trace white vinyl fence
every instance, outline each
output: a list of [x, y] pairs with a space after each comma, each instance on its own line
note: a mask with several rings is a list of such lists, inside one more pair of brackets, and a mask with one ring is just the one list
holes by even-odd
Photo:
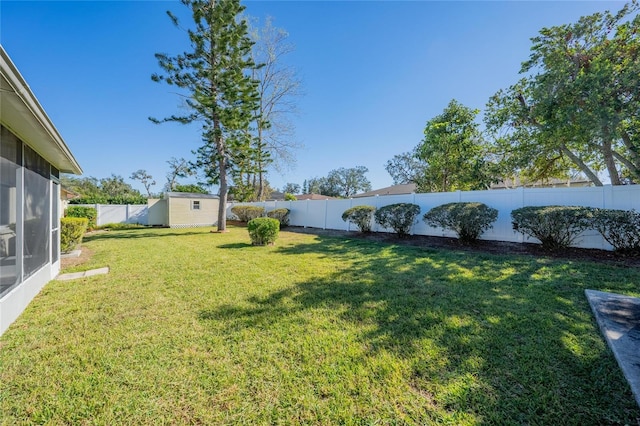
[[[141, 205], [115, 205], [93, 204], [80, 205], [86, 207], [94, 207], [97, 211], [97, 217], [96, 224], [99, 226], [114, 223], [125, 223], [147, 225], [148, 223], [148, 208], [147, 204]], [[74, 206], [72, 203], [68, 206]]]
[[[529, 242], [540, 243], [537, 239], [530, 239], [512, 229], [510, 214], [512, 210], [527, 206], [540, 206], [555, 205], [582, 206], [626, 210], [640, 210], [640, 185], [611, 186], [606, 185], [601, 187], [541, 188], [522, 188], [506, 190], [466, 191], [439, 193], [393, 195], [337, 200], [273, 201], [265, 202], [229, 204], [227, 214], [233, 218], [230, 208], [237, 204], [262, 206], [268, 211], [278, 208], [286, 208], [290, 210], [290, 225], [315, 228], [354, 231], [358, 230], [355, 226], [341, 219], [342, 213], [349, 208], [358, 205], [369, 205], [379, 208], [386, 205], [398, 203], [413, 203], [420, 206], [421, 211], [410, 233], [420, 235], [455, 237], [454, 233], [426, 225], [422, 219], [423, 215], [432, 208], [449, 202], [481, 202], [498, 210], [498, 217], [493, 227], [482, 235], [480, 239], [516, 242]], [[585, 248], [612, 249], [597, 231], [584, 231], [576, 242], [577, 246]], [[382, 228], [374, 222], [371, 230], [375, 232], [393, 232], [392, 230]]]

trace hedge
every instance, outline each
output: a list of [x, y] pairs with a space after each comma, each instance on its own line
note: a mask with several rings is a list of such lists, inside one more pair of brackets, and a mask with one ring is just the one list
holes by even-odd
[[279, 221], [280, 225], [281, 228], [289, 225], [289, 216], [290, 210], [286, 208], [278, 208], [267, 212], [267, 217], [272, 218], [273, 218]]
[[408, 235], [415, 221], [416, 216], [420, 213], [420, 208], [418, 205], [410, 203], [397, 203], [381, 207], [374, 212], [375, 221], [380, 225], [386, 228], [391, 228], [401, 237]]
[[573, 206], [530, 206], [511, 211], [513, 229], [526, 235], [537, 238], [545, 249], [556, 250], [571, 246], [579, 234], [585, 230], [593, 227], [593, 209], [587, 207]]
[[371, 224], [374, 212], [375, 212], [376, 208], [372, 206], [366, 205], [358, 205], [350, 208], [343, 212], [342, 216], [342, 220], [346, 222], [348, 221], [352, 223], [357, 226], [360, 232], [367, 233], [371, 231]]
[[613, 246], [615, 251], [640, 254], [640, 213], [634, 210], [595, 209], [593, 211], [593, 227], [602, 235], [605, 240]]
[[61, 219], [60, 242], [61, 253], [67, 253], [72, 251], [81, 244], [83, 236], [87, 229], [88, 223], [88, 219], [86, 218], [65, 217]]
[[244, 222], [248, 222], [253, 219], [264, 216], [265, 212], [264, 207], [250, 206], [241, 205], [239, 206], [235, 206], [231, 208], [231, 212], [236, 216], [237, 216], [240, 221]]
[[68, 206], [65, 212], [65, 217], [82, 218], [86, 218], [88, 221], [87, 229], [91, 230], [97, 227], [96, 221], [97, 217], [97, 212], [96, 208], [92, 207], [78, 206]]
[[476, 202], [459, 202], [441, 205], [433, 208], [422, 217], [425, 223], [434, 227], [439, 227], [453, 231], [457, 234], [459, 239], [464, 242], [471, 242], [476, 241], [483, 232], [493, 227], [493, 223], [497, 219], [498, 211], [482, 203]]

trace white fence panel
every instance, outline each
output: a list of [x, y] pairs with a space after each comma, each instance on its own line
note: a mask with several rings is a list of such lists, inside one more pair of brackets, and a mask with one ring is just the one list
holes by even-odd
[[97, 208], [98, 213], [97, 224], [99, 225], [103, 225], [111, 223], [136, 223], [146, 225], [148, 222], [148, 209], [147, 205], [98, 205]]
[[114, 205], [92, 204], [90, 205], [82, 205], [80, 206], [96, 208], [97, 213], [96, 224], [99, 226], [112, 223], [125, 223], [147, 225], [148, 223], [148, 205]]
[[640, 191], [638, 191], [640, 185], [627, 185], [623, 186], [605, 186], [603, 198], [604, 208], [627, 210], [633, 210], [640, 211]]
[[348, 223], [342, 220], [342, 213], [351, 207], [351, 199], [345, 199], [343, 200], [326, 200], [325, 215], [326, 218], [325, 223], [325, 229], [331, 229], [348, 230], [349, 228]]

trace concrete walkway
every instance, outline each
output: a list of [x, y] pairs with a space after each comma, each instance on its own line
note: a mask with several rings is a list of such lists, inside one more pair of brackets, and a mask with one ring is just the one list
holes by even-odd
[[584, 291], [594, 313], [597, 322], [623, 373], [630, 385], [636, 401], [640, 406], [640, 298], [637, 298], [592, 290]]
[[82, 278], [96, 275], [105, 274], [109, 273], [109, 267], [102, 267], [104, 268], [95, 269], [81, 272], [62, 274], [57, 276], [56, 280], [70, 280]]

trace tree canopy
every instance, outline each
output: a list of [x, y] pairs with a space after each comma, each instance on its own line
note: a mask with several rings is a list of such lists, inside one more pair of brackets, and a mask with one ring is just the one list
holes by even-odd
[[371, 190], [371, 185], [366, 176], [368, 169], [363, 166], [359, 166], [352, 168], [339, 168], [330, 171], [326, 177], [316, 177], [305, 180], [303, 187], [303, 193], [312, 193], [335, 197], [348, 198], [360, 192], [366, 192]]
[[472, 110], [453, 99], [441, 114], [428, 121], [424, 131], [424, 138], [415, 150], [415, 158], [421, 161], [422, 165], [419, 170], [420, 176], [421, 190], [432, 192], [444, 192], [458, 190], [467, 190], [486, 189], [494, 180], [487, 159], [488, 154], [486, 145], [475, 119], [480, 110]]
[[107, 178], [98, 179], [93, 177], [84, 177], [84, 178], [66, 175], [62, 175], [60, 179], [62, 187], [71, 191], [80, 196], [69, 201], [72, 204], [146, 204], [147, 200], [140, 192], [124, 181], [123, 176], [113, 175]]
[[530, 57], [521, 66], [522, 79], [507, 89], [498, 91], [489, 101], [485, 118], [487, 128], [495, 139], [495, 152], [505, 174], [522, 173], [534, 180], [552, 177], [564, 177], [572, 170], [579, 170], [597, 185], [603, 185], [598, 172], [605, 170], [614, 185], [640, 181], [640, 42], [640, 19], [637, 1], [632, 1], [615, 14], [607, 12], [581, 17], [577, 23], [544, 28], [533, 38]]

